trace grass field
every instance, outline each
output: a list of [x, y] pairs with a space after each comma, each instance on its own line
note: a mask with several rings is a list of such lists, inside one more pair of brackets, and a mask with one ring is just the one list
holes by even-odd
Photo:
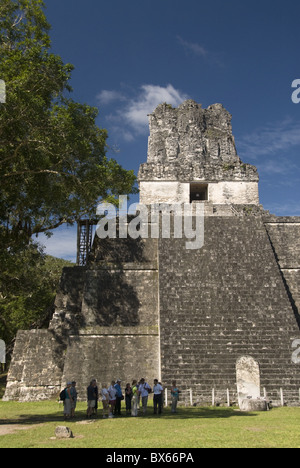
[[[178, 415], [172, 415], [169, 409], [165, 410], [162, 416], [154, 416], [150, 405], [148, 415], [144, 417], [133, 418], [125, 416], [109, 420], [102, 420], [100, 411], [99, 419], [86, 421], [85, 413], [86, 406], [83, 402], [79, 404], [75, 422], [64, 423], [62, 416], [62, 406], [55, 402], [26, 403], [8, 402], [0, 402], [0, 448], [184, 448], [300, 448], [300, 408], [282, 408], [274, 409], [267, 413], [257, 413], [245, 414], [231, 408], [179, 408]], [[75, 438], [65, 441], [53, 439], [55, 430], [58, 425], [68, 425], [73, 432]]]

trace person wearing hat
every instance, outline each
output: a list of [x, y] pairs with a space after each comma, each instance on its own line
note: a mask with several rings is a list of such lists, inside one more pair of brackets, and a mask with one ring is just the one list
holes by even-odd
[[124, 397], [122, 393], [121, 384], [121, 380], [119, 379], [117, 379], [116, 383], [114, 386], [116, 390], [116, 402], [115, 411], [115, 415], [121, 415], [121, 401], [124, 400]]
[[140, 395], [142, 399], [143, 414], [146, 415], [147, 411], [147, 407], [149, 394], [152, 391], [151, 388], [144, 378], [143, 377], [140, 381], [139, 390], [138, 390]]

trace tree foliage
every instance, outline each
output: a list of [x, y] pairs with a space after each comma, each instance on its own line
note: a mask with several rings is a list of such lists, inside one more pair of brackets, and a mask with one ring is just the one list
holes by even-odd
[[[64, 64], [61, 58], [51, 52], [50, 29], [44, 11], [43, 0], [0, 0], [0, 79], [6, 82], [6, 103], [0, 103], [0, 305], [0, 339], [10, 340], [18, 328], [26, 328], [39, 323], [44, 310], [53, 302], [55, 287], [42, 250], [32, 239], [34, 234], [47, 233], [64, 223], [72, 224], [82, 217], [95, 216], [97, 203], [102, 200], [113, 201], [121, 194], [136, 193], [134, 172], [125, 170], [115, 160], [107, 158], [107, 132], [97, 126], [98, 109], [75, 101], [71, 97], [72, 90], [69, 84], [73, 65]], [[54, 284], [59, 281], [56, 274]]]
[[42, 0], [1, 0], [0, 9], [0, 43], [1, 47], [0, 78], [6, 81], [6, 104], [0, 104], [0, 218], [14, 235], [24, 235], [28, 239], [34, 234], [51, 230], [66, 222], [73, 223], [82, 216], [95, 214], [97, 202], [102, 199], [110, 200], [121, 194], [128, 194], [134, 191], [135, 177], [133, 171], [126, 171], [115, 161], [106, 157], [106, 146], [107, 132], [95, 124], [99, 109], [75, 102], [70, 97], [71, 90], [69, 83], [73, 66], [62, 62], [60, 57], [51, 53], [49, 32], [50, 27], [45, 17]]
[[0, 284], [3, 286], [0, 294], [0, 336], [6, 343], [8, 348], [7, 351], [10, 352], [10, 345], [19, 329], [39, 328], [48, 325], [53, 313], [53, 304], [63, 267], [68, 266], [72, 266], [72, 263], [59, 259], [44, 255], [37, 245], [31, 245], [15, 256], [8, 256], [6, 263], [0, 272]]

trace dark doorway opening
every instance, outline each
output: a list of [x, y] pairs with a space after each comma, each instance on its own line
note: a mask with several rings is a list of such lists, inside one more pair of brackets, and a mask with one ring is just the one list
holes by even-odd
[[191, 183], [190, 186], [190, 204], [194, 201], [207, 201], [208, 199], [208, 184], [198, 183]]

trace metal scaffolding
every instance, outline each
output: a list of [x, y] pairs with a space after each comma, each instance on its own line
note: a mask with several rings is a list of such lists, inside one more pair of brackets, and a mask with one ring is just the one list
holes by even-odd
[[92, 248], [93, 236], [93, 226], [97, 225], [97, 221], [93, 220], [85, 219], [87, 220], [82, 220], [78, 221], [77, 248], [77, 266], [86, 266], [88, 262], [90, 253]]

